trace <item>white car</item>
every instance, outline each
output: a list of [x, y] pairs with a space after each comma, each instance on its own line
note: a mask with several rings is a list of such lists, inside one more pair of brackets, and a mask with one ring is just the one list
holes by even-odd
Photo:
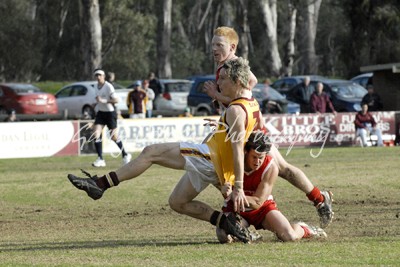
[[[96, 102], [95, 98], [96, 94], [97, 81], [84, 81], [80, 82], [76, 82], [65, 86], [61, 89], [55, 94], [60, 113], [65, 111], [68, 118], [77, 119], [83, 118], [90, 119], [94, 118], [95, 112], [93, 107]], [[119, 99], [119, 101], [115, 108], [121, 111], [121, 114], [125, 115], [128, 113], [128, 109], [126, 105], [126, 97], [130, 89], [123, 88], [122, 86], [116, 84], [115, 87], [116, 94]]]
[[[193, 81], [182, 79], [159, 79], [162, 88], [160, 94], [155, 98], [154, 102], [153, 116], [177, 116], [183, 114], [188, 105], [187, 99], [188, 95], [193, 83]], [[133, 84], [127, 87], [129, 88], [133, 88]]]

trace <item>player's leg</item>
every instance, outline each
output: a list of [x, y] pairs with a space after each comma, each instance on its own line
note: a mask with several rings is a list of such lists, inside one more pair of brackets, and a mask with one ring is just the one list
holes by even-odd
[[92, 166], [97, 167], [105, 167], [106, 165], [102, 155], [102, 131], [104, 127], [104, 125], [102, 124], [95, 124], [93, 128], [93, 132], [92, 136], [94, 141], [95, 148], [98, 155], [98, 157], [92, 164]]
[[279, 176], [283, 178], [302, 191], [306, 194], [309, 200], [313, 202], [317, 210], [320, 217], [320, 224], [322, 228], [327, 227], [333, 218], [332, 203], [332, 193], [328, 191], [321, 191], [311, 183], [311, 182], [305, 174], [305, 173], [298, 168], [290, 164], [285, 160], [277, 149], [273, 144], [269, 153], [274, 159], [278, 166], [279, 170]]
[[276, 234], [277, 237], [284, 242], [289, 241], [293, 241], [298, 240], [302, 238], [304, 234], [304, 230], [298, 225], [292, 226], [285, 216], [278, 210], [272, 210], [267, 213], [264, 219], [262, 224], [264, 228]]
[[76, 188], [83, 190], [94, 200], [101, 198], [105, 190], [111, 187], [116, 186], [121, 182], [127, 180], [132, 179], [138, 176], [148, 169], [153, 164], [158, 164], [167, 167], [177, 169], [183, 169], [185, 165], [185, 160], [180, 153], [180, 143], [167, 143], [165, 144], [156, 144], [146, 147], [136, 159], [121, 167], [114, 172], [109, 173], [100, 177], [95, 176], [93, 177], [86, 173], [89, 177], [89, 179], [85, 178], [81, 178], [71, 174], [67, 175], [70, 181]]
[[[189, 177], [188, 171], [180, 180], [171, 194], [169, 200], [170, 207], [177, 212], [183, 214], [205, 221], [209, 221], [211, 224], [223, 229], [226, 233], [236, 237], [243, 242], [250, 242], [250, 234], [247, 228], [242, 226], [239, 219], [232, 213], [225, 215], [223, 212], [215, 210], [205, 203], [194, 199], [208, 184], [198, 177]], [[196, 183], [195, 187], [192, 182], [192, 181]]]
[[205, 203], [193, 199], [199, 194], [193, 186], [187, 173], [185, 175], [180, 179], [178, 183], [175, 187], [169, 198], [169, 204], [172, 209], [179, 213], [187, 215], [192, 217], [198, 219], [205, 221], [209, 221], [214, 210], [210, 206]]
[[148, 169], [151, 165], [155, 164], [169, 168], [175, 169], [179, 169], [183, 170], [185, 165], [185, 160], [180, 152], [180, 143], [162, 143], [160, 144], [155, 144], [145, 147], [142, 151], [138, 157], [131, 161], [127, 164], [115, 171], [117, 175], [120, 182], [134, 178], [138, 176]]
[[289, 182], [294, 186], [302, 191], [307, 194], [313, 190], [314, 186], [304, 173], [298, 168], [288, 163], [282, 156], [276, 147], [272, 144], [269, 154], [273, 157], [275, 162], [276, 162], [279, 169], [279, 176], [283, 178]]

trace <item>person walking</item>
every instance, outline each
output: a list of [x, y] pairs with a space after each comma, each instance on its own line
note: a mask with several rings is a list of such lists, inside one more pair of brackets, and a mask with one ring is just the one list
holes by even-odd
[[95, 107], [97, 111], [94, 124], [94, 128], [95, 146], [98, 157], [92, 164], [92, 166], [97, 167], [105, 167], [106, 163], [103, 157], [102, 148], [102, 132], [104, 127], [107, 126], [110, 133], [111, 139], [116, 143], [120, 150], [122, 154], [123, 164], [127, 164], [131, 160], [131, 155], [125, 152], [122, 141], [118, 138], [117, 121], [117, 114], [115, 109], [115, 105], [118, 101], [118, 99], [115, 95], [115, 90], [112, 84], [111, 84], [105, 80], [105, 72], [99, 68], [94, 71], [94, 75], [97, 79], [96, 98], [96, 107]]

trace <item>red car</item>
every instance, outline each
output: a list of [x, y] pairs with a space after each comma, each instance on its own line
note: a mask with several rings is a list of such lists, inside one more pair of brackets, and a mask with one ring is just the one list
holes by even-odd
[[38, 88], [30, 84], [14, 83], [0, 83], [0, 114], [6, 114], [8, 110], [14, 109], [17, 114], [58, 114], [58, 108], [56, 100], [54, 95], [47, 93], [43, 92]]

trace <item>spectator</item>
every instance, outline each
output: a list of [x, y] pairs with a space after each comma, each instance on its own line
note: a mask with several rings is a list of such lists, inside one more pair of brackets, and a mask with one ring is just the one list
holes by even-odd
[[180, 114], [179, 117], [193, 117], [190, 111], [190, 108], [188, 107], [186, 107], [184, 111], [184, 113]]
[[383, 104], [382, 104], [380, 96], [375, 92], [374, 93], [374, 88], [372, 84], [368, 84], [367, 87], [368, 92], [362, 99], [361, 103], [366, 103], [368, 106], [368, 110], [371, 111], [381, 111], [383, 108]]
[[146, 108], [146, 118], [150, 118], [152, 117], [153, 105], [153, 101], [155, 97], [155, 94], [153, 90], [149, 86], [149, 82], [148, 80], [144, 80], [143, 83], [143, 88], [146, 92], [145, 106]]
[[315, 92], [311, 95], [310, 100], [310, 112], [313, 113], [322, 114], [327, 112], [327, 108], [329, 108], [335, 115], [337, 114], [329, 97], [324, 91], [323, 93], [323, 84], [320, 82], [318, 82], [315, 89]]
[[114, 85], [115, 79], [115, 73], [113, 72], [108, 72], [107, 75], [106, 80], [113, 85]]
[[377, 125], [375, 120], [372, 115], [368, 112], [368, 106], [365, 102], [362, 105], [362, 110], [358, 112], [355, 118], [356, 136], [360, 136], [361, 138], [362, 143], [363, 147], [368, 146], [367, 139], [368, 134], [373, 134], [377, 136], [378, 139], [377, 144], [379, 146], [383, 146], [383, 143], [381, 131], [375, 126]]
[[145, 110], [144, 101], [146, 97], [146, 92], [145, 90], [141, 88], [142, 84], [140, 80], [139, 80], [134, 83], [134, 87], [132, 91], [128, 93], [127, 100], [127, 105], [129, 109], [130, 118], [145, 118]]
[[302, 84], [296, 87], [295, 91], [293, 96], [300, 105], [300, 112], [303, 113], [309, 113], [310, 109], [309, 104], [311, 96], [313, 92], [313, 88], [310, 85], [310, 77], [308, 76], [307, 75], [304, 79]]
[[10, 109], [9, 111], [8, 109], [7, 115], [8, 115], [4, 120], [4, 122], [15, 122], [19, 121], [16, 115], [16, 111], [14, 109]]
[[160, 94], [162, 93], [162, 88], [161, 84], [159, 80], [155, 75], [154, 72], [150, 72], [149, 75], [148, 79], [149, 81], [149, 87], [154, 91], [155, 97], [155, 98]]

